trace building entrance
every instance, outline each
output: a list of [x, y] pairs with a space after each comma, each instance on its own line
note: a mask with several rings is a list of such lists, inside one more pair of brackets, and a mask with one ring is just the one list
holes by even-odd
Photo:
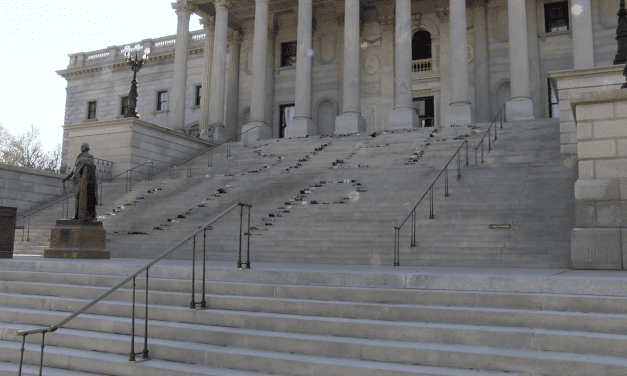
[[419, 115], [421, 127], [434, 127], [434, 99], [433, 95], [428, 97], [421, 97], [413, 99], [413, 106], [416, 111]]
[[295, 104], [285, 104], [280, 106], [280, 116], [279, 133], [278, 138], [286, 138], [286, 131], [287, 125], [289, 121], [293, 120], [295, 113]]

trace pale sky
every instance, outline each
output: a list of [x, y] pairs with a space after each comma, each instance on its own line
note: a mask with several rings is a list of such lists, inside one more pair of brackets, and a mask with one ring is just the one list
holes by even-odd
[[[62, 141], [62, 126], [64, 121], [66, 80], [54, 72], [67, 68], [69, 60], [68, 54], [98, 50], [114, 45], [124, 45], [150, 38], [155, 38], [176, 34], [177, 16], [171, 5], [176, 0], [108, 0], [104, 1], [82, 0], [0, 0], [0, 49], [2, 57], [0, 61], [1, 82], [0, 99], [0, 123], [14, 135], [21, 134], [33, 124], [40, 130], [42, 143], [45, 149], [49, 150]], [[198, 16], [192, 15], [190, 22], [190, 30], [201, 30]], [[132, 76], [132, 71], [129, 77], [129, 89]]]

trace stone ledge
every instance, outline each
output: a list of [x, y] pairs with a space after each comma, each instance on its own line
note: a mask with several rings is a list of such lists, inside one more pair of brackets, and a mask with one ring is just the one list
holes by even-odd
[[574, 269], [604, 269], [623, 270], [624, 260], [627, 256], [623, 250], [621, 233], [625, 229], [602, 229], [598, 228], [590, 229], [576, 228], [571, 231], [571, 261]]

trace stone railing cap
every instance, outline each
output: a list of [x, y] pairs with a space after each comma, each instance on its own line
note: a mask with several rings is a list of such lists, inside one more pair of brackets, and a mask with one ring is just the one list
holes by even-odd
[[627, 89], [617, 89], [610, 91], [590, 91], [584, 92], [574, 93], [570, 95], [570, 104], [574, 106], [576, 105], [587, 104], [610, 102], [614, 102], [621, 101], [619, 102], [627, 101]]

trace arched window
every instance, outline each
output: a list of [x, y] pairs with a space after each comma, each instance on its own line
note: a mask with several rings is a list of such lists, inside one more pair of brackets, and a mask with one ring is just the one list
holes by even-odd
[[419, 30], [414, 33], [412, 40], [412, 60], [432, 59], [431, 42], [431, 35], [428, 31], [424, 30]]

